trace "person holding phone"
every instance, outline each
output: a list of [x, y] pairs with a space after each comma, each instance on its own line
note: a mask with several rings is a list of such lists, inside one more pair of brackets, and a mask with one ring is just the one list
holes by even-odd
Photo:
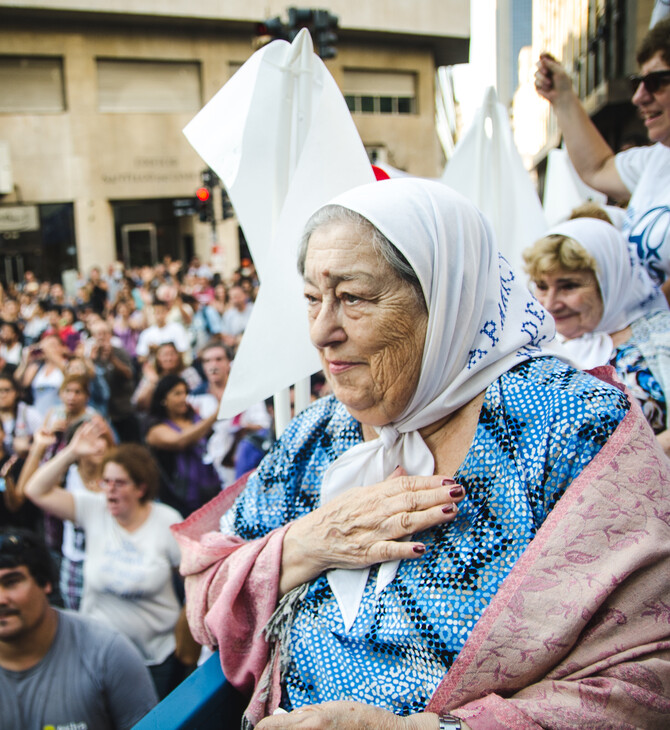
[[22, 360], [14, 375], [17, 384], [24, 389], [30, 389], [32, 397], [32, 404], [44, 419], [50, 409], [60, 404], [59, 391], [64, 379], [64, 373], [67, 362], [66, 348], [57, 335], [50, 334], [45, 336], [36, 344], [24, 349]]

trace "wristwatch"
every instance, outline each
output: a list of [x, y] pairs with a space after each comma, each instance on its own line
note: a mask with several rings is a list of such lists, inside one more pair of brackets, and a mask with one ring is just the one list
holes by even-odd
[[439, 726], [439, 730], [461, 730], [462, 726], [460, 719], [452, 715], [448, 714], [438, 715]]

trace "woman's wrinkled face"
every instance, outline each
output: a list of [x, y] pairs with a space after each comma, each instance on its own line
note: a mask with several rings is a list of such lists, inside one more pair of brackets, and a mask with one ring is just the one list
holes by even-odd
[[311, 340], [318, 350], [326, 377], [336, 396], [356, 419], [367, 425], [380, 426], [393, 422], [401, 415], [415, 391], [419, 378], [428, 316], [413, 288], [398, 276], [389, 264], [376, 253], [369, 241], [369, 231], [351, 222], [327, 224], [317, 229], [310, 238], [306, 257], [304, 293], [307, 301]]
[[603, 316], [603, 302], [598, 283], [594, 272], [588, 269], [576, 271], [559, 269], [549, 274], [545, 274], [534, 282], [535, 295], [540, 302], [555, 318], [557, 332], [567, 339], [573, 339], [595, 330]]

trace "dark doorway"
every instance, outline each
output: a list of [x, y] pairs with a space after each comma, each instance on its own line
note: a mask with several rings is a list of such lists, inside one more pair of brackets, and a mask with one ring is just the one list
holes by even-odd
[[5, 284], [22, 281], [25, 271], [32, 270], [39, 280], [59, 282], [63, 271], [77, 268], [77, 261], [72, 202], [37, 205], [36, 225], [31, 230], [3, 230], [0, 234], [0, 280]]
[[175, 259], [188, 260], [187, 256], [192, 248], [192, 236], [182, 234], [179, 222], [180, 217], [176, 215], [173, 198], [153, 200], [111, 201], [114, 216], [116, 239], [116, 254], [118, 259], [123, 261], [125, 265], [130, 267], [156, 264], [168, 257]]

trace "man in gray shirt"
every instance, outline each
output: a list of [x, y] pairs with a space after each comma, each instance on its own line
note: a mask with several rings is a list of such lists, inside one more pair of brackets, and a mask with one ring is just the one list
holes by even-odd
[[0, 529], [0, 724], [4, 730], [26, 730], [49, 727], [55, 730], [119, 730], [132, 727], [157, 703], [157, 696], [149, 673], [135, 647], [123, 636], [95, 621], [50, 606], [48, 599], [53, 583], [53, 568], [48, 551], [41, 540], [29, 531], [11, 527]]

